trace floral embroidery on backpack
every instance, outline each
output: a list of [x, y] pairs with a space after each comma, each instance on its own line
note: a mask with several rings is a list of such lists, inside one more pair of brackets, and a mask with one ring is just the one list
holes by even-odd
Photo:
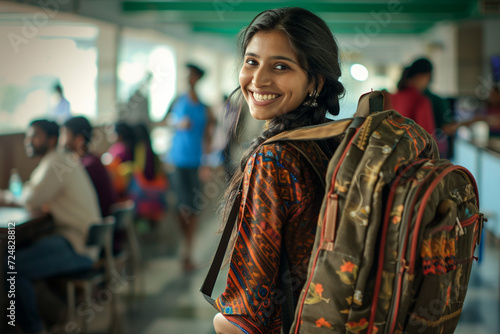
[[344, 262], [346, 261], [342, 261], [345, 263], [339, 268], [341, 269], [336, 271], [336, 272], [339, 276], [342, 282], [349, 285], [354, 285], [355, 281], [357, 277], [358, 270], [358, 266], [350, 261]]
[[331, 324], [323, 318], [319, 318], [315, 323], [318, 328], [322, 327], [326, 327], [332, 329], [332, 324]]
[[346, 324], [346, 328], [349, 332], [354, 333], [358, 333], [367, 328], [369, 323], [365, 318], [364, 318], [357, 322], [353, 321], [349, 322]]
[[329, 303], [330, 299], [324, 298], [323, 298], [322, 294], [324, 290], [322, 284], [320, 283], [315, 284], [311, 282], [310, 286], [309, 287], [308, 294], [305, 301], [305, 304], [316, 304], [321, 302], [322, 301]]

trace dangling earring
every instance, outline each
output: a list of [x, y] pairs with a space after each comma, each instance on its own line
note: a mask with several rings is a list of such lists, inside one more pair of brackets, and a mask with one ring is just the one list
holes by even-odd
[[303, 103], [304, 106], [313, 107], [315, 108], [318, 107], [317, 98], [319, 95], [317, 92], [317, 90], [314, 90], [314, 92], [309, 94], [309, 99]]

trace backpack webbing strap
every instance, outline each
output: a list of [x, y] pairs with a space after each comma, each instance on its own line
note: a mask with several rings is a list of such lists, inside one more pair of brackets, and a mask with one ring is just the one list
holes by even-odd
[[382, 92], [378, 91], [373, 91], [363, 94], [359, 99], [357, 109], [353, 117], [366, 117], [374, 113], [379, 112], [384, 110], [384, 96]]
[[281, 333], [284, 334], [288, 334], [293, 323], [294, 319], [296, 303], [293, 288], [291, 282], [290, 275], [291, 273], [286, 248], [286, 244], [283, 239], [281, 247], [280, 261], [278, 275], [278, 285], [283, 294], [285, 298], [284, 302], [281, 305], [282, 308], [281, 313], [281, 318], [282, 322]]
[[277, 135], [272, 137], [264, 142], [264, 144], [267, 144], [279, 141], [291, 141], [314, 140], [319, 140], [331, 138], [338, 136], [344, 133], [353, 120], [352, 118], [343, 120], [335, 121], [329, 123], [298, 128], [293, 130], [285, 131]]
[[379, 112], [384, 110], [384, 97], [382, 93], [380, 92], [372, 92], [369, 98], [369, 107], [370, 113]]
[[239, 209], [239, 204], [241, 200], [241, 194], [242, 182], [239, 187], [238, 193], [233, 203], [222, 234], [221, 239], [212, 263], [200, 290], [204, 297], [211, 305], [215, 305], [215, 300], [211, 296], [220, 270], [225, 256], [226, 251], [230, 241], [232, 232], [238, 217]]

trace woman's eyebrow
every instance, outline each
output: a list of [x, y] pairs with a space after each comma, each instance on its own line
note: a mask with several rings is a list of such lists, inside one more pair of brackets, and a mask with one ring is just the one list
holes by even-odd
[[[297, 65], [299, 65], [296, 61], [288, 57], [277, 55], [275, 56], [269, 57], [272, 59], [286, 60], [291, 62]], [[256, 54], [251, 52], [247, 52], [246, 54], [245, 52], [245, 56], [249, 56], [257, 58], [260, 58], [260, 56]]]

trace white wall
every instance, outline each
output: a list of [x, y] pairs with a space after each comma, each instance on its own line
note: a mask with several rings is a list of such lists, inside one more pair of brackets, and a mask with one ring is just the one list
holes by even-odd
[[425, 53], [433, 64], [433, 78], [431, 84], [432, 90], [437, 94], [443, 96], [456, 96], [458, 93], [458, 81], [457, 42], [457, 28], [455, 24], [449, 23], [439, 24], [428, 31], [423, 37], [425, 45]]

